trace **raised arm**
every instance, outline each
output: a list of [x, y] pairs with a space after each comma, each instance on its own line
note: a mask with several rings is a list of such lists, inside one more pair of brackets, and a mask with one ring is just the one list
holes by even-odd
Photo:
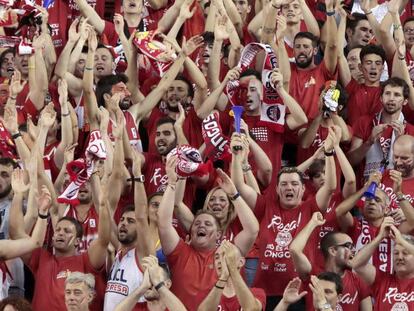
[[233, 155], [231, 165], [231, 177], [234, 182], [235, 186], [247, 204], [251, 209], [254, 209], [257, 201], [258, 193], [252, 188], [246, 184], [244, 180], [242, 168], [243, 154], [239, 151], [235, 150], [234, 147], [237, 146], [243, 147], [243, 143], [241, 139], [240, 134], [233, 133], [230, 146]]
[[307, 30], [307, 31], [311, 32], [314, 36], [319, 37], [320, 37], [320, 31], [318, 23], [316, 19], [311, 11], [308, 6], [306, 1], [304, 0], [299, 0], [300, 7], [302, 12], [303, 20], [305, 23]]
[[358, 252], [352, 261], [352, 267], [361, 277], [368, 285], [372, 285], [374, 283], [376, 275], [376, 269], [369, 261], [372, 256], [377, 249], [382, 240], [387, 237], [391, 226], [394, 224], [394, 220], [390, 217], [385, 217], [381, 225], [380, 230], [376, 237], [368, 244], [358, 251]]
[[250, 250], [258, 234], [259, 230], [259, 224], [255, 216], [252, 211], [243, 199], [230, 178], [220, 169], [217, 170], [219, 179], [218, 180], [219, 185], [226, 193], [232, 202], [234, 206], [237, 215], [243, 228], [236, 236], [234, 239], [234, 243], [240, 250], [242, 256], [245, 256]]
[[307, 117], [300, 105], [297, 102], [286, 90], [283, 85], [283, 77], [279, 69], [274, 69], [271, 75], [271, 80], [273, 84], [274, 84], [279, 95], [290, 112], [286, 117], [286, 123], [291, 130], [297, 129], [299, 127], [307, 123], [308, 121]]
[[414, 228], [414, 209], [412, 205], [409, 200], [407, 200], [402, 191], [402, 173], [396, 170], [390, 170], [389, 173], [391, 180], [393, 180], [393, 189], [397, 196], [397, 200], [399, 201], [399, 206], [403, 212], [406, 219], [398, 226], [398, 230], [403, 233], [410, 234]]
[[168, 184], [161, 201], [160, 206], [158, 210], [158, 227], [160, 239], [164, 254], [168, 256], [175, 249], [179, 242], [180, 238], [172, 224], [173, 213], [174, 209], [174, 196], [176, 185], [177, 180], [177, 176], [175, 170], [177, 159], [176, 157], [171, 157], [167, 160], [166, 169], [168, 180]]
[[81, 13], [84, 17], [88, 18], [90, 24], [96, 29], [99, 34], [102, 34], [104, 30], [105, 26], [105, 22], [92, 7], [88, 4], [86, 0], [75, 0], [75, 1], [78, 6]]
[[289, 249], [296, 271], [302, 279], [308, 279], [309, 275], [312, 270], [312, 264], [304, 253], [304, 249], [309, 240], [312, 233], [317, 227], [322, 225], [326, 222], [320, 212], [315, 212], [310, 220], [300, 232], [298, 233], [289, 246]]
[[[332, 75], [335, 71], [337, 66], [338, 45], [337, 38], [337, 27], [334, 15], [327, 15], [326, 24], [327, 22], [327, 40], [324, 55], [324, 62], [327, 69]], [[326, 12], [334, 12], [334, 4], [333, 6], [334, 0], [326, 0]]]
[[249, 288], [246, 283], [243, 279], [240, 273], [239, 264], [240, 259], [238, 255], [239, 251], [235, 245], [228, 241], [223, 241], [226, 245], [224, 257], [231, 280], [238, 300], [240, 304], [242, 310], [260, 311], [263, 310], [263, 306], [259, 300], [255, 298], [252, 292]]
[[348, 65], [347, 60], [344, 54], [345, 38], [346, 29], [347, 13], [343, 7], [344, 4], [337, 2], [337, 9], [340, 16], [340, 21], [338, 27], [338, 34], [337, 32], [338, 38], [338, 65], [339, 80], [345, 88], [350, 82], [352, 78], [350, 70]]
[[316, 201], [319, 208], [322, 212], [326, 211], [329, 205], [330, 200], [332, 195], [335, 191], [337, 186], [336, 169], [335, 163], [333, 155], [334, 147], [334, 143], [336, 138], [334, 130], [330, 127], [329, 130], [328, 136], [324, 142], [325, 158], [325, 175], [326, 177], [324, 185], [320, 188], [316, 194]]
[[[4, 240], [0, 241], [0, 258], [3, 260], [12, 259], [20, 256], [24, 256], [26, 258], [30, 258], [30, 254], [33, 250], [37, 248], [42, 247], [44, 240], [46, 232], [47, 225], [48, 211], [51, 205], [51, 199], [50, 194], [45, 186], [43, 186], [37, 201], [38, 209], [38, 215], [35, 227], [30, 238], [29, 236], [15, 240]], [[21, 174], [24, 172], [21, 170], [15, 170], [16, 174]]]
[[104, 265], [106, 261], [107, 248], [109, 244], [111, 236], [111, 230], [110, 217], [108, 208], [108, 204], [107, 195], [110, 190], [107, 180], [101, 189], [101, 196], [99, 200], [99, 213], [98, 234], [98, 238], [91, 242], [90, 246], [88, 249], [88, 255], [91, 265], [97, 270], [101, 269]]
[[298, 301], [304, 297], [307, 293], [306, 291], [300, 292], [299, 292], [302, 284], [301, 280], [297, 277], [296, 277], [289, 282], [284, 291], [282, 300], [281, 300], [273, 311], [287, 311], [290, 305], [297, 302]]

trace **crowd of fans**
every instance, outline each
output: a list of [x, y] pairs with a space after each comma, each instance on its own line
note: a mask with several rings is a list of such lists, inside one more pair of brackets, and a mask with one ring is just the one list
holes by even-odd
[[235, 311], [239, 310], [414, 311], [414, 21], [412, 0], [309, 1], [305, 0], [127, 0], [111, 2], [112, 10], [104, 0], [0, 1], [0, 311], [53, 311], [204, 310]]

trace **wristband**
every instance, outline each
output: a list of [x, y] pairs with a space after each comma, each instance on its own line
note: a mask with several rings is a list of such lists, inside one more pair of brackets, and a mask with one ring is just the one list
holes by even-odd
[[329, 16], [334, 16], [336, 12], [335, 11], [335, 10], [331, 11], [326, 11], [326, 15]]
[[48, 219], [50, 215], [48, 212], [46, 215], [43, 215], [39, 213], [38, 212], [38, 217], [42, 219]]
[[250, 164], [246, 164], [242, 166], [242, 171], [245, 173], [251, 170], [251, 165]]
[[217, 286], [219, 285], [215, 284], [215, 287], [222, 290], [224, 289], [224, 285], [223, 287], [221, 286]]
[[371, 12], [373, 11], [370, 11], [365, 13], [366, 16], [373, 13]]
[[15, 97], [9, 96], [9, 99], [16, 101], [17, 97]]
[[91, 67], [86, 67], [83, 69], [88, 70], [93, 70], [93, 68]]
[[17, 139], [17, 138], [22, 136], [20, 132], [18, 132], [16, 133], [11, 135], [11, 136], [13, 140]]
[[333, 150], [329, 152], [325, 151], [324, 154], [325, 156], [330, 157], [328, 156], [333, 156], [335, 154], [334, 150]]
[[240, 193], [238, 191], [237, 193], [230, 197], [231, 202], [232, 201], [236, 201], [235, 200], [240, 197]]
[[393, 24], [393, 29], [396, 30], [402, 27], [400, 26], [402, 25], [395, 24]]
[[66, 112], [68, 113], [61, 113], [62, 118], [63, 117], [70, 116], [70, 112]]
[[165, 281], [161, 281], [161, 282], [157, 284], [157, 285], [153, 288], [157, 291], [166, 284], [163, 282]]
[[405, 57], [398, 57], [399, 60], [404, 60], [405, 62]]

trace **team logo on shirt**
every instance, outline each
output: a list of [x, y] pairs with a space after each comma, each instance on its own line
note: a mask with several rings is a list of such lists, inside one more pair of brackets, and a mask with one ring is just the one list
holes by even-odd
[[96, 226], [96, 224], [95, 219], [90, 219], [89, 221], [89, 225], [91, 228], [95, 228]]
[[71, 271], [69, 270], [64, 270], [66, 271], [61, 271], [57, 274], [56, 279], [59, 279], [66, 278], [70, 275]]
[[392, 311], [409, 311], [408, 305], [404, 302], [399, 302], [395, 304], [394, 304], [391, 310]]
[[312, 87], [311, 86], [316, 84], [316, 81], [314, 77], [312, 75], [309, 80], [309, 81], [306, 82], [304, 86], [306, 88]]
[[290, 243], [292, 240], [292, 236], [290, 232], [278, 232], [277, 237], [276, 236], [275, 242], [281, 247], [287, 247]]
[[279, 120], [281, 116], [281, 112], [278, 106], [276, 105], [271, 105], [273, 106], [268, 106], [266, 112], [267, 117], [272, 121], [276, 121], [275, 122]]

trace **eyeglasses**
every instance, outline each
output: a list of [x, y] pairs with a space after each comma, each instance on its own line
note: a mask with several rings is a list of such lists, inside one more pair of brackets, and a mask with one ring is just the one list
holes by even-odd
[[336, 245], [336, 247], [343, 247], [348, 249], [352, 251], [356, 250], [355, 249], [355, 245], [351, 242], [347, 242], [345, 243]]

